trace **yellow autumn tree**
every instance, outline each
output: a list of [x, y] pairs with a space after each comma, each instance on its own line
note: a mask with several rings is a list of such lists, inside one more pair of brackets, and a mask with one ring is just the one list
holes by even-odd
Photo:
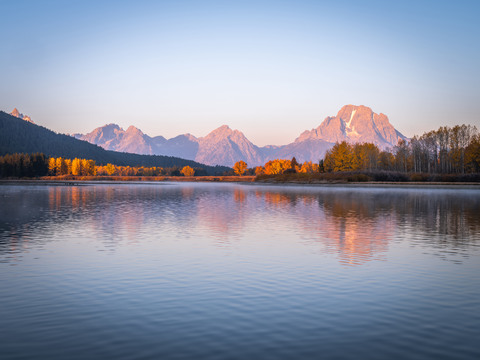
[[395, 163], [395, 158], [393, 154], [387, 151], [382, 151], [379, 155], [379, 165], [381, 169], [386, 170], [390, 170], [394, 169]]
[[380, 150], [375, 144], [371, 143], [358, 143], [353, 146], [353, 155], [354, 157], [353, 170], [372, 170], [377, 169], [380, 161]]
[[52, 176], [56, 175], [56, 159], [52, 157], [50, 157], [48, 163], [48, 171], [49, 175], [53, 175]]
[[59, 157], [55, 159], [56, 161], [55, 167], [55, 171], [57, 175], [62, 175], [61, 168], [63, 158]]
[[325, 156], [324, 163], [325, 169], [328, 171], [332, 171], [336, 172], [341, 171], [352, 171], [355, 166], [355, 161], [353, 149], [352, 145], [344, 141], [340, 143], [336, 143], [330, 150], [328, 150]]
[[96, 171], [95, 162], [94, 160], [90, 160], [82, 159], [82, 174], [88, 176], [92, 176], [96, 175]]
[[276, 160], [271, 160], [266, 163], [264, 167], [265, 167], [265, 174], [269, 175], [273, 175], [280, 174], [282, 169], [281, 168], [281, 164]]
[[467, 147], [465, 153], [465, 163], [467, 164], [467, 168], [472, 172], [479, 172], [480, 170], [480, 135], [475, 135], [477, 136], [474, 136], [470, 143]]
[[181, 172], [184, 176], [189, 177], [194, 176], [195, 170], [189, 166], [184, 166], [181, 170]]
[[56, 174], [59, 175], [64, 175], [68, 174], [68, 167], [65, 160], [61, 157], [57, 157], [59, 158], [56, 158]]
[[72, 160], [70, 159], [65, 159], [65, 165], [67, 169], [66, 174], [72, 174]]
[[105, 170], [107, 174], [107, 175], [111, 176], [115, 174], [116, 170], [116, 169], [115, 165], [114, 165], [110, 163], [109, 163], [105, 166]]
[[265, 169], [265, 174], [270, 175], [282, 174], [284, 171], [291, 168], [291, 160], [277, 159], [275, 159], [267, 162], [264, 167]]
[[280, 162], [281, 170], [282, 173], [286, 171], [287, 170], [292, 168], [292, 165], [291, 160], [280, 159], [282, 160], [277, 160]]
[[247, 163], [241, 160], [235, 163], [233, 168], [235, 173], [240, 176], [244, 174], [244, 173], [247, 168]]
[[265, 174], [265, 169], [261, 166], [257, 166], [255, 169], [255, 175], [257, 176]]
[[310, 161], [309, 162], [305, 162], [303, 163], [298, 171], [298, 172], [303, 173], [314, 173], [319, 172], [319, 165]]
[[82, 163], [81, 159], [76, 158], [72, 160], [72, 174], [78, 176], [78, 175], [82, 175]]

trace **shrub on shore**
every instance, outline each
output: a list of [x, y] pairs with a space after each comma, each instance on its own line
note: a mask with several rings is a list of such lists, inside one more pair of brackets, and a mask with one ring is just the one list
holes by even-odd
[[255, 181], [259, 182], [290, 183], [338, 183], [361, 182], [452, 182], [480, 182], [480, 173], [470, 174], [439, 174], [417, 173], [411, 174], [392, 171], [379, 171], [361, 172], [357, 171], [345, 172], [315, 173], [293, 173], [287, 172], [282, 174], [272, 175], [268, 175], [264, 174], [256, 176]]

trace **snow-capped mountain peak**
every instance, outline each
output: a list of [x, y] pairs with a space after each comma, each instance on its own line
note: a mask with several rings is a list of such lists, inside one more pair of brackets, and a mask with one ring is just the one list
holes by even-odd
[[405, 139], [390, 123], [386, 115], [374, 113], [371, 108], [365, 106], [345, 105], [340, 110], [335, 117], [327, 117], [317, 128], [302, 132], [293, 143], [280, 146], [271, 146], [259, 147], [250, 142], [241, 131], [232, 129], [227, 125], [223, 125], [215, 129], [203, 137], [197, 138], [190, 134], [179, 135], [168, 140], [162, 136], [150, 137], [134, 126], [130, 126], [126, 131], [115, 124], [109, 124], [96, 129], [88, 134], [77, 137], [96, 144], [110, 150], [122, 151], [143, 154], [153, 154], [175, 156], [193, 160], [210, 165], [221, 165], [232, 166], [236, 161], [243, 160], [250, 166], [262, 165], [269, 160], [277, 158], [290, 159], [295, 156], [298, 161], [318, 161], [323, 158], [326, 151], [337, 141], [362, 142], [371, 142], [383, 149], [396, 145], [399, 139]]

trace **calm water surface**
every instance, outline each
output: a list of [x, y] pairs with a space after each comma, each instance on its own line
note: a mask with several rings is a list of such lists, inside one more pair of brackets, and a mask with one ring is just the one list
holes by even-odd
[[132, 185], [38, 186], [0, 185], [0, 359], [310, 359], [480, 359], [480, 192], [475, 190], [453, 190], [287, 187], [223, 184], [169, 184]]

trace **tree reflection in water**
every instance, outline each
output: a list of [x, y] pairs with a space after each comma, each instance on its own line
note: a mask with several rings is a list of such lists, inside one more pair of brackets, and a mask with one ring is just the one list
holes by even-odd
[[[480, 193], [474, 190], [430, 190], [387, 188], [378, 189], [330, 187], [278, 187], [226, 184], [182, 184], [161, 185], [103, 185], [66, 187], [58, 186], [1, 186], [2, 201], [0, 208], [0, 254], [19, 254], [28, 245], [49, 241], [49, 234], [71, 227], [72, 236], [86, 228], [107, 248], [113, 251], [123, 244], [135, 244], [152, 237], [157, 241], [170, 237], [181, 239], [200, 239], [215, 246], [228, 246], [233, 243], [253, 238], [258, 242], [284, 236], [308, 246], [320, 247], [326, 253], [335, 253], [341, 263], [347, 265], [360, 265], [372, 260], [384, 260], [392, 241], [408, 241], [410, 245], [421, 246], [436, 251], [447, 250], [454, 253], [464, 253], [470, 245], [478, 245], [480, 230]], [[35, 239], [35, 234], [43, 234]]]

